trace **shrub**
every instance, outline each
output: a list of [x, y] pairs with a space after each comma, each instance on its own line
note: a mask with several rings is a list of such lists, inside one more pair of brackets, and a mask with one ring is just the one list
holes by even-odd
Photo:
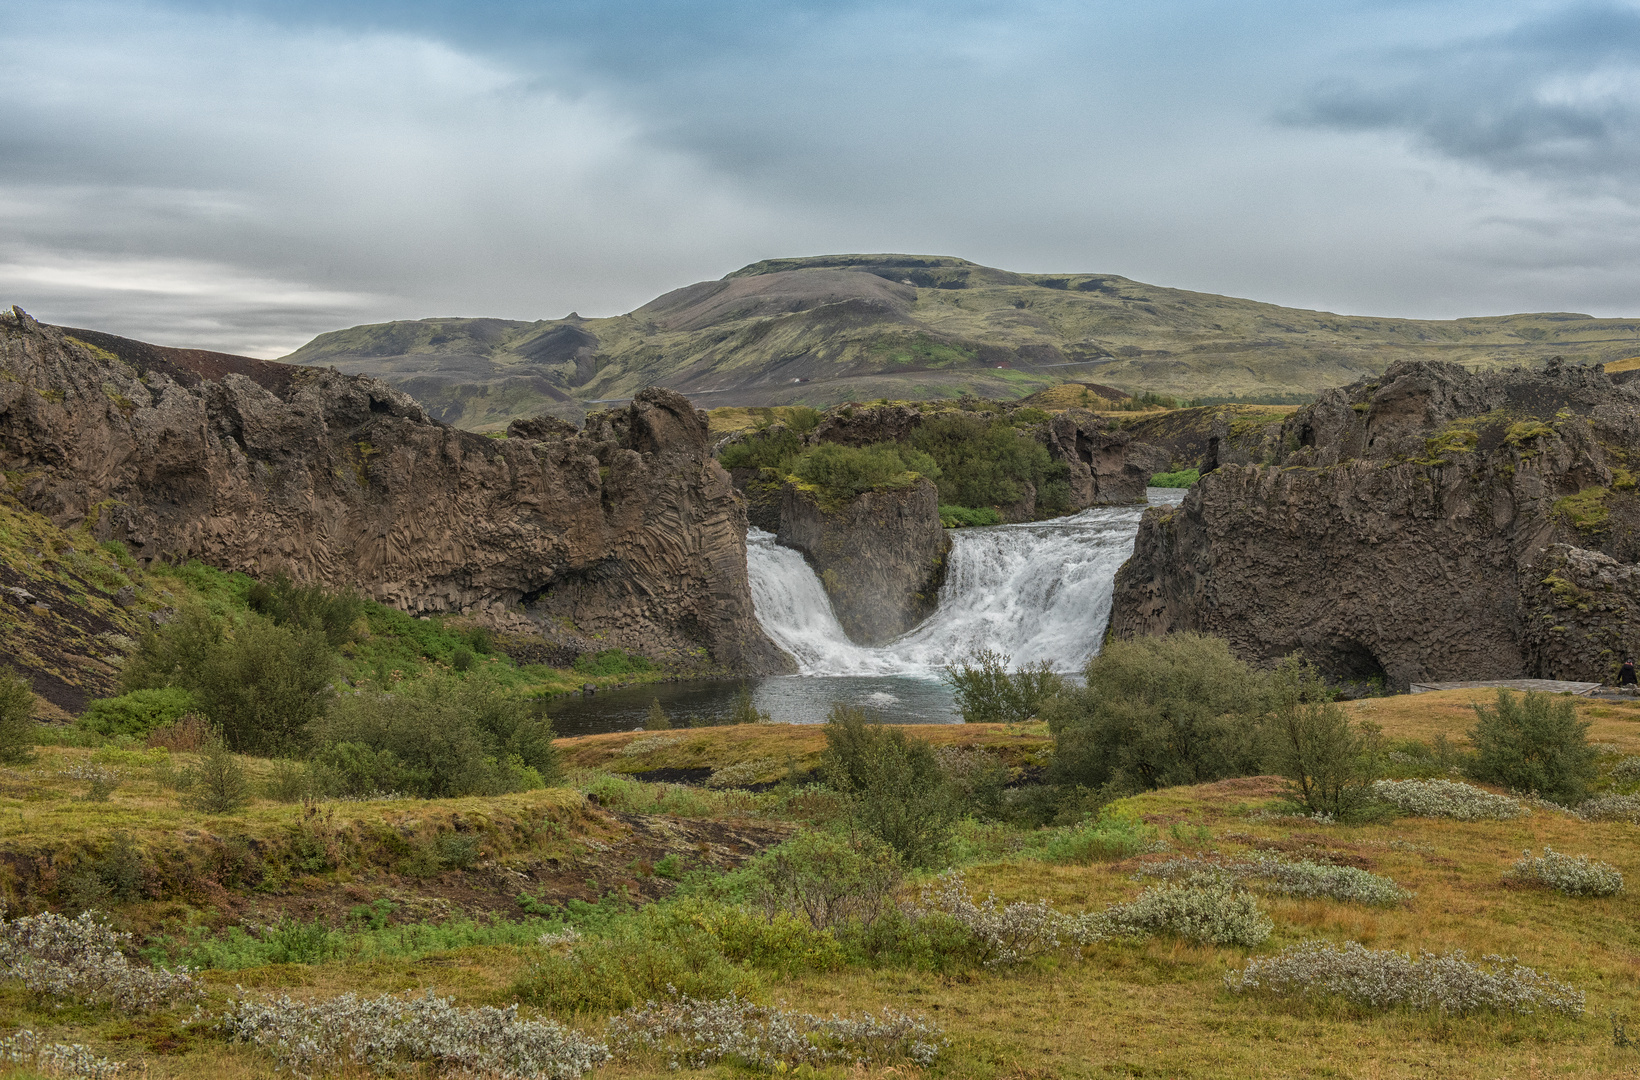
[[1572, 700], [1530, 691], [1518, 697], [1508, 689], [1499, 689], [1494, 708], [1476, 704], [1477, 722], [1469, 734], [1476, 751], [1472, 774], [1476, 779], [1497, 783], [1519, 792], [1534, 792], [1546, 800], [1572, 806], [1583, 800], [1596, 773], [1597, 751], [1588, 745], [1586, 735], [1590, 722], [1578, 720]]
[[1584, 1011], [1584, 995], [1569, 985], [1556, 982], [1508, 957], [1486, 956], [1479, 965], [1468, 960], [1462, 949], [1439, 955], [1423, 952], [1416, 960], [1396, 950], [1370, 950], [1353, 941], [1338, 945], [1312, 939], [1286, 948], [1274, 957], [1251, 960], [1242, 971], [1227, 974], [1226, 985], [1234, 993], [1261, 990], [1279, 997], [1336, 997], [1358, 1006], [1380, 1009], [1402, 1007], [1459, 1016], [1484, 1011], [1527, 1014], [1542, 1010], [1576, 1016]]
[[1575, 857], [1556, 852], [1546, 845], [1542, 855], [1534, 858], [1530, 850], [1525, 851], [1522, 857], [1505, 876], [1507, 880], [1520, 884], [1533, 885], [1556, 889], [1571, 896], [1612, 896], [1623, 890], [1623, 876], [1615, 867], [1583, 855]]
[[936, 757], [952, 796], [959, 806], [969, 814], [984, 819], [995, 819], [1002, 815], [1005, 790], [1009, 779], [1009, 770], [995, 753], [979, 747], [944, 746], [936, 750]]
[[117, 1004], [123, 1009], [145, 1011], [196, 997], [200, 988], [187, 968], [174, 971], [134, 966], [124, 953], [131, 945], [132, 935], [115, 931], [86, 912], [74, 919], [47, 912], [6, 922], [0, 915], [0, 977], [19, 979], [29, 991], [38, 995]]
[[653, 698], [648, 713], [643, 724], [644, 730], [654, 731], [669, 730], [673, 727], [670, 719], [660, 704], [658, 698]]
[[669, 1054], [671, 1067], [705, 1068], [723, 1060], [757, 1069], [784, 1073], [800, 1066], [863, 1065], [906, 1060], [922, 1067], [933, 1063], [945, 1043], [940, 1029], [923, 1019], [889, 1010], [859, 1018], [821, 1017], [748, 1003], [733, 995], [721, 1000], [699, 1000], [682, 993], [633, 1008], [612, 1019], [608, 1027], [612, 1048], [624, 1056], [644, 1049]]
[[870, 490], [903, 488], [914, 484], [919, 475], [936, 480], [940, 474], [939, 466], [927, 455], [911, 447], [890, 443], [881, 443], [859, 448], [828, 443], [815, 446], [803, 452], [791, 465], [791, 473], [805, 482], [822, 489], [833, 498], [850, 499]]
[[192, 771], [193, 779], [189, 786], [188, 804], [193, 808], [210, 814], [229, 814], [241, 809], [249, 799], [250, 787], [244, 769], [222, 741], [214, 740], [207, 745], [199, 763]]
[[891, 847], [867, 833], [846, 836], [806, 829], [758, 858], [747, 867], [753, 881], [754, 895], [771, 917], [778, 911], [800, 916], [817, 930], [837, 929], [851, 922], [869, 926], [891, 909], [902, 878], [899, 856]]
[[1381, 742], [1377, 727], [1364, 723], [1352, 724], [1342, 708], [1338, 706], [1316, 667], [1295, 654], [1282, 660], [1271, 680], [1271, 710], [1263, 725], [1266, 769], [1287, 779], [1289, 798], [1311, 812], [1346, 819], [1361, 811], [1372, 798], [1372, 783], [1380, 776]]
[[1612, 766], [1609, 775], [1613, 782], [1625, 785], [1632, 785], [1640, 782], [1640, 757], [1632, 756], [1626, 756]]
[[937, 471], [929, 474], [937, 480], [940, 504], [964, 507], [1005, 507], [1017, 504], [1034, 488], [1041, 508], [1067, 510], [1069, 490], [1065, 484], [1066, 466], [1053, 460], [1043, 444], [1028, 434], [1017, 431], [1006, 419], [988, 420], [959, 412], [949, 412], [926, 418], [908, 439], [909, 446], [931, 457]]
[[297, 586], [283, 573], [276, 574], [252, 585], [245, 596], [249, 607], [278, 625], [322, 633], [333, 648], [354, 639], [353, 625], [364, 616], [370, 603], [351, 591], [331, 592], [318, 585]]
[[89, 1047], [79, 1044], [50, 1043], [30, 1029], [21, 1029], [0, 1040], [0, 1061], [32, 1067], [44, 1073], [86, 1080], [115, 1080], [124, 1065], [98, 1056]]
[[1113, 812], [1107, 807], [1093, 820], [1057, 831], [1048, 842], [1042, 856], [1049, 862], [1082, 864], [1120, 859], [1167, 850], [1155, 827], [1146, 825], [1134, 817]]
[[1042, 711], [1056, 742], [1049, 777], [1058, 785], [1145, 791], [1174, 784], [1199, 783], [1257, 771], [1256, 726], [1264, 704], [1264, 681], [1230, 653], [1225, 640], [1188, 632], [1165, 636], [1109, 641], [1086, 668], [1086, 687], [1067, 690], [1046, 704]]
[[657, 670], [656, 664], [646, 657], [616, 648], [581, 654], [572, 662], [572, 669], [581, 674], [589, 676], [613, 676], [645, 673]]
[[1307, 898], [1320, 897], [1379, 906], [1389, 906], [1403, 902], [1412, 895], [1392, 880], [1355, 867], [1319, 864], [1306, 860], [1288, 860], [1269, 855], [1261, 855], [1249, 860], [1211, 861], [1203, 859], [1183, 858], [1145, 865], [1139, 870], [1142, 875], [1175, 879], [1215, 878], [1251, 884], [1270, 892]]
[[727, 960], [789, 975], [800, 972], [834, 970], [843, 966], [844, 955], [835, 935], [813, 926], [807, 918], [787, 911], [755, 912], [748, 909], [699, 899], [681, 899], [665, 905], [652, 905], [643, 910], [630, 933], [639, 938], [665, 943], [687, 938], [703, 931]]
[[33, 719], [34, 699], [31, 684], [9, 666], [0, 666], [0, 764], [26, 764], [34, 759], [33, 738], [36, 725]]
[[158, 726], [175, 721], [197, 707], [191, 693], [179, 687], [168, 687], [160, 689], [145, 689], [133, 691], [116, 697], [92, 701], [78, 720], [80, 726], [105, 736], [143, 736]]
[[150, 730], [144, 744], [149, 748], [161, 748], [174, 752], [194, 752], [201, 749], [216, 737], [216, 733], [209, 723], [195, 713], [188, 713], [168, 723], [162, 724]]
[[850, 815], [856, 827], [879, 838], [895, 850], [907, 866], [926, 866], [939, 862], [946, 852], [954, 822], [961, 815], [932, 748], [923, 740], [907, 737], [902, 730], [880, 724], [868, 724], [864, 712], [841, 704], [833, 705], [826, 724], [827, 746], [821, 757], [821, 771], [828, 785], [848, 799]]
[[1572, 811], [1575, 816], [1584, 821], [1622, 821], [1634, 824], [1640, 824], [1640, 797], [1629, 795], [1606, 795], [1587, 800], [1579, 805]]
[[755, 706], [749, 685], [743, 682], [739, 685], [728, 721], [731, 725], [746, 724], [767, 724], [773, 721], [769, 713], [759, 711]]
[[1253, 895], [1227, 881], [1200, 879], [1148, 887], [1133, 901], [1113, 906], [1096, 917], [1096, 926], [1110, 936], [1144, 937], [1164, 933], [1212, 944], [1230, 944], [1255, 947], [1266, 941], [1274, 926]]
[[1004, 520], [1000, 512], [990, 506], [973, 508], [942, 504], [937, 508], [942, 527], [954, 528], [988, 526], [1002, 524]]
[[263, 1003], [241, 999], [230, 1004], [218, 1025], [233, 1040], [255, 1044], [274, 1053], [278, 1066], [301, 1075], [336, 1075], [353, 1067], [373, 1072], [398, 1073], [409, 1063], [430, 1063], [435, 1075], [483, 1075], [507, 1078], [575, 1078], [608, 1060], [605, 1045], [546, 1020], [519, 1020], [517, 1006], [460, 1008], [428, 991], [425, 996], [361, 998], [351, 993], [320, 1001], [300, 1002], [284, 996]]
[[118, 769], [89, 762], [81, 761], [59, 770], [57, 775], [64, 778], [89, 782], [90, 788], [80, 799], [87, 802], [106, 802], [123, 781], [123, 773]]
[[720, 998], [757, 989], [757, 976], [729, 962], [712, 934], [697, 930], [676, 932], [665, 941], [648, 940], [632, 934], [581, 941], [567, 953], [542, 956], [516, 980], [508, 992], [524, 1003], [557, 1012], [616, 1012], [674, 992], [705, 998]]
[[941, 876], [921, 890], [919, 900], [912, 913], [917, 919], [926, 919], [933, 915], [948, 917], [970, 935], [978, 945], [978, 959], [983, 965], [994, 966], [1017, 963], [1059, 947], [1061, 933], [1066, 931], [1067, 920], [1042, 900], [1001, 905], [993, 894], [982, 903], [976, 903], [967, 890], [963, 875], [958, 871]]
[[992, 650], [976, 650], [958, 664], [945, 667], [943, 678], [953, 688], [956, 704], [965, 722], [1022, 722], [1035, 718], [1044, 703], [1064, 688], [1064, 680], [1053, 672], [1047, 660], [1027, 666], [1016, 672], [1009, 672], [1007, 668], [1012, 658]]
[[1188, 488], [1199, 482], [1200, 474], [1196, 468], [1154, 474], [1149, 481], [1149, 486], [1163, 488]]
[[1403, 814], [1425, 817], [1450, 818], [1466, 821], [1483, 820], [1512, 820], [1529, 812], [1518, 800], [1484, 791], [1471, 785], [1445, 780], [1379, 780], [1372, 785], [1373, 796], [1390, 804]]

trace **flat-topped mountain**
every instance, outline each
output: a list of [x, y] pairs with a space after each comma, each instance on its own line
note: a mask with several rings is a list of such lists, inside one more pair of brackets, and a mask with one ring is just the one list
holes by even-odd
[[1019, 274], [940, 255], [840, 255], [764, 261], [663, 295], [625, 316], [528, 322], [481, 318], [440, 318], [361, 326], [322, 335], [284, 360], [380, 377], [415, 397], [436, 417], [473, 430], [500, 429], [512, 418], [545, 411], [578, 420], [589, 403], [629, 397], [646, 385], [662, 385], [695, 397], [698, 405], [833, 404], [846, 400], [927, 399], [969, 394], [1009, 400], [1059, 382], [1089, 378], [1130, 391], [1151, 390], [1192, 398], [1301, 396], [1381, 372], [1396, 360], [1436, 359], [1489, 368], [1561, 355], [1572, 361], [1607, 362], [1640, 354], [1640, 320], [1597, 319], [1576, 313], [1542, 313], [1439, 321], [1346, 316], [1145, 284], [1111, 274]]

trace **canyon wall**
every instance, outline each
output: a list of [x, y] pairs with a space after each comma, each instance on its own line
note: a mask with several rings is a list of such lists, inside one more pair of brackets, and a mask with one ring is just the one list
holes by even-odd
[[788, 662], [756, 625], [746, 577], [744, 503], [712, 456], [705, 418], [677, 393], [645, 390], [628, 407], [592, 415], [581, 432], [563, 424], [519, 424], [507, 440], [488, 439], [431, 420], [411, 398], [374, 379], [193, 350], [164, 349], [95, 333], [43, 326], [15, 308], [0, 318], [0, 465], [17, 500], [63, 527], [86, 526], [99, 539], [120, 539], [139, 560], [191, 558], [256, 575], [282, 570], [303, 581], [352, 587], [411, 612], [463, 612], [515, 624], [528, 615], [648, 655], [743, 670], [783, 670]]
[[1624, 657], [1640, 652], [1640, 572], [1640, 501], [1632, 468], [1640, 466], [1640, 387], [1594, 369], [1551, 363], [1545, 370], [1475, 373], [1454, 365], [1418, 361], [1393, 365], [1382, 377], [1325, 393], [1286, 420], [1264, 463], [1219, 461], [1178, 507], [1147, 510], [1131, 557], [1118, 574], [1110, 632], [1119, 636], [1193, 630], [1225, 636], [1242, 657], [1266, 663], [1299, 649], [1339, 680], [1381, 678], [1397, 689], [1417, 681], [1531, 677], [1609, 680]]

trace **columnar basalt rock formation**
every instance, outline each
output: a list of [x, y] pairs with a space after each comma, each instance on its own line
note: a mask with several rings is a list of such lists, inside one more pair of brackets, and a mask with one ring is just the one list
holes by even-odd
[[755, 623], [746, 575], [744, 503], [711, 455], [705, 418], [674, 392], [646, 389], [628, 407], [590, 416], [583, 432], [558, 423], [523, 423], [505, 440], [487, 439], [431, 420], [411, 398], [374, 379], [197, 351], [164, 349], [103, 335], [43, 326], [15, 309], [0, 319], [0, 463], [18, 500], [64, 527], [85, 523], [99, 539], [121, 539], [139, 559], [191, 557], [224, 568], [352, 587], [412, 612], [466, 612], [517, 622], [526, 611], [654, 656], [693, 657], [740, 670], [781, 669], [786, 662]]
[[1380, 379], [1325, 393], [1286, 420], [1267, 464], [1225, 463], [1203, 477], [1180, 507], [1147, 510], [1131, 558], [1118, 574], [1110, 632], [1122, 636], [1192, 630], [1224, 635], [1244, 657], [1265, 662], [1300, 649], [1339, 679], [1383, 678], [1394, 687], [1425, 680], [1527, 676], [1609, 680], [1623, 656], [1640, 652], [1640, 571], [1640, 502], [1632, 469], [1640, 466], [1640, 386], [1598, 370], [1552, 363], [1544, 370], [1477, 374], [1454, 365], [1420, 362], [1393, 365]]

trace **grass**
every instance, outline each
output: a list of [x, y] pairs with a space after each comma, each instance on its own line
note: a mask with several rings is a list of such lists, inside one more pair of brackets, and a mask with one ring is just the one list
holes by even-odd
[[[1508, 886], [1503, 875], [1525, 848], [1594, 854], [1640, 881], [1640, 848], [1632, 825], [1584, 822], [1544, 808], [1509, 822], [1416, 819], [1352, 826], [1261, 816], [1281, 789], [1273, 778], [1257, 777], [1159, 791], [1123, 800], [1109, 812], [1156, 830], [1172, 855], [1271, 853], [1356, 865], [1391, 878], [1415, 895], [1387, 908], [1270, 896], [1262, 899], [1277, 929], [1259, 950], [1202, 946], [1164, 938], [1067, 950], [1014, 968], [931, 971], [857, 966], [821, 973], [757, 972], [759, 996], [805, 1012], [851, 1014], [884, 1006], [924, 1013], [946, 1027], [951, 1045], [926, 1071], [835, 1070], [826, 1076], [1029, 1078], [1187, 1077], [1208, 1080], [1250, 1077], [1609, 1077], [1640, 1072], [1640, 1051], [1613, 1046], [1607, 1015], [1640, 1018], [1640, 988], [1633, 969], [1640, 904], [1631, 893], [1592, 899]], [[458, 905], [373, 927], [369, 892], [386, 887], [458, 898], [455, 874], [425, 884], [363, 861], [355, 868], [286, 881], [279, 892], [233, 891], [119, 905], [114, 918], [141, 933], [170, 936], [175, 954], [217, 958], [205, 1008], [218, 1008], [235, 987], [308, 996], [434, 989], [464, 1005], [504, 1004], [514, 981], [545, 948], [528, 940], [538, 926], [518, 910], [503, 922], [463, 919]], [[1224, 990], [1223, 973], [1311, 936], [1384, 948], [1509, 954], [1588, 993], [1588, 1014], [1580, 1019], [1482, 1016], [1459, 1019], [1233, 996]], [[36, 764], [0, 774], [0, 852], [10, 867], [49, 844], [62, 851], [122, 828], [153, 849], [178, 850], [238, 831], [271, 841], [304, 810], [259, 800], [236, 818], [204, 818], [183, 809], [152, 774], [165, 755], [44, 747]], [[447, 827], [457, 814], [483, 837], [487, 855], [469, 874], [472, 889], [522, 859], [553, 858], [574, 869], [602, 856], [629, 828], [569, 789], [488, 799], [338, 804], [327, 811], [360, 829]], [[218, 1041], [180, 1009], [148, 1017], [33, 1000], [15, 984], [0, 983], [0, 1016], [61, 1041], [83, 1042], [156, 1078], [271, 1077], [270, 1059]], [[963, 830], [964, 869], [971, 891], [1007, 902], [1046, 899], [1062, 911], [1093, 910], [1137, 896], [1136, 860], [1049, 862], [1056, 831], [973, 824]], [[720, 765], [763, 759], [811, 762], [824, 740], [817, 726], [749, 725], [658, 734], [683, 738], [633, 756], [620, 752], [646, 733], [560, 739], [568, 761], [586, 770]], [[223, 928], [264, 903], [295, 903], [319, 891], [360, 892], [353, 931], [341, 932], [347, 908], [325, 922], [328, 946], [307, 963], [261, 963], [270, 952]], [[1382, 724], [1390, 739], [1461, 737], [1476, 690], [1349, 702], [1351, 711]], [[1034, 724], [919, 726], [918, 736], [991, 745], [1018, 764], [1037, 760], [1047, 747], [1046, 731]], [[1596, 724], [1592, 739], [1640, 751], [1640, 702], [1586, 702], [1577, 708]], [[57, 775], [68, 764], [86, 759], [125, 769], [130, 777], [106, 803], [75, 802], [83, 784]], [[671, 1075], [663, 1060], [610, 1066], [593, 1075], [621, 1078]], [[516, 827], [539, 811], [561, 825], [553, 837], [524, 837]], [[686, 870], [684, 892], [727, 888], [731, 880]], [[623, 783], [641, 794], [665, 789], [587, 771], [580, 786]], [[616, 905], [587, 911], [586, 933], [619, 919]], [[597, 1033], [600, 1016], [562, 1013], [557, 1020]], [[720, 793], [699, 791], [696, 812], [718, 814]], [[681, 794], [668, 829], [688, 825]], [[746, 1076], [723, 1065], [699, 1076]]]
[[1198, 469], [1186, 469], [1177, 471], [1158, 473], [1152, 476], [1149, 486], [1165, 488], [1190, 488], [1201, 478]]

